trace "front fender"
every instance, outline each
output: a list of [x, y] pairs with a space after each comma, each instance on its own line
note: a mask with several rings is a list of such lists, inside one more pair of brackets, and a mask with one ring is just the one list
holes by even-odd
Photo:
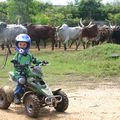
[[61, 88], [58, 89], [54, 91], [51, 92], [54, 94], [55, 94], [60, 91], [61, 91]]
[[25, 93], [22, 98], [23, 102], [24, 105], [25, 99], [26, 97], [31, 94], [34, 94], [33, 91], [29, 91], [25, 92]]

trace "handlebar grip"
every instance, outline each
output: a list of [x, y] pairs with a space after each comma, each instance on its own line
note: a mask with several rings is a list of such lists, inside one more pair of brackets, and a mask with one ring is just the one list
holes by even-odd
[[14, 64], [18, 64], [18, 61], [16, 60], [12, 60], [10, 61]]
[[50, 62], [46, 61], [42, 61], [43, 64], [48, 64]]

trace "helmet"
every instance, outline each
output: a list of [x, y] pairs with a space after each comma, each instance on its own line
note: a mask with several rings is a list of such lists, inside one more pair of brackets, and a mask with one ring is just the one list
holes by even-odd
[[[28, 53], [28, 51], [31, 45], [31, 39], [29, 35], [25, 34], [19, 34], [16, 38], [16, 49], [20, 54], [24, 54]], [[26, 42], [27, 43], [27, 47], [25, 48], [19, 48], [18, 43], [21, 42]]]

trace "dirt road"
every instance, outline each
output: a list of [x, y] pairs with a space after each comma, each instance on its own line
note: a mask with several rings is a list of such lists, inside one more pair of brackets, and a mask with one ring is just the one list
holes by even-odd
[[[9, 109], [10, 110], [0, 110], [0, 120], [120, 120], [120, 78], [114, 78], [115, 80], [114, 82], [110, 82], [113, 80], [107, 80], [105, 79], [101, 81], [101, 79], [100, 79], [96, 82], [95, 82], [94, 78], [90, 78], [90, 80], [84, 81], [75, 81], [67, 82], [65, 83], [63, 88], [64, 90], [67, 94], [69, 98], [69, 107], [65, 113], [59, 113], [55, 112], [55, 110], [51, 108], [45, 108], [41, 110], [39, 118], [36, 119], [30, 118], [25, 115], [24, 108], [21, 104], [21, 106], [19, 106], [12, 104]], [[61, 85], [59, 86], [62, 86], [62, 82]]]

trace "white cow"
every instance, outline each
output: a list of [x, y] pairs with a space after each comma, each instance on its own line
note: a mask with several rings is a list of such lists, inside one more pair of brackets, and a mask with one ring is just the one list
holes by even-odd
[[27, 33], [27, 31], [26, 27], [25, 27], [21, 25], [12, 24], [8, 24], [7, 26], [0, 31], [0, 45], [1, 43], [4, 47], [4, 43], [8, 48], [10, 54], [11, 52], [9, 45], [13, 43], [14, 41], [15, 43], [15, 37], [19, 34], [23, 33]]
[[59, 28], [57, 30], [57, 39], [58, 41], [62, 41], [64, 45], [64, 50], [68, 49], [66, 48], [66, 44], [71, 40], [73, 41], [77, 41], [78, 43], [76, 45], [76, 50], [77, 50], [80, 43], [80, 42], [82, 35], [82, 27], [78, 26], [79, 27], [70, 27], [66, 24], [64, 24]]

